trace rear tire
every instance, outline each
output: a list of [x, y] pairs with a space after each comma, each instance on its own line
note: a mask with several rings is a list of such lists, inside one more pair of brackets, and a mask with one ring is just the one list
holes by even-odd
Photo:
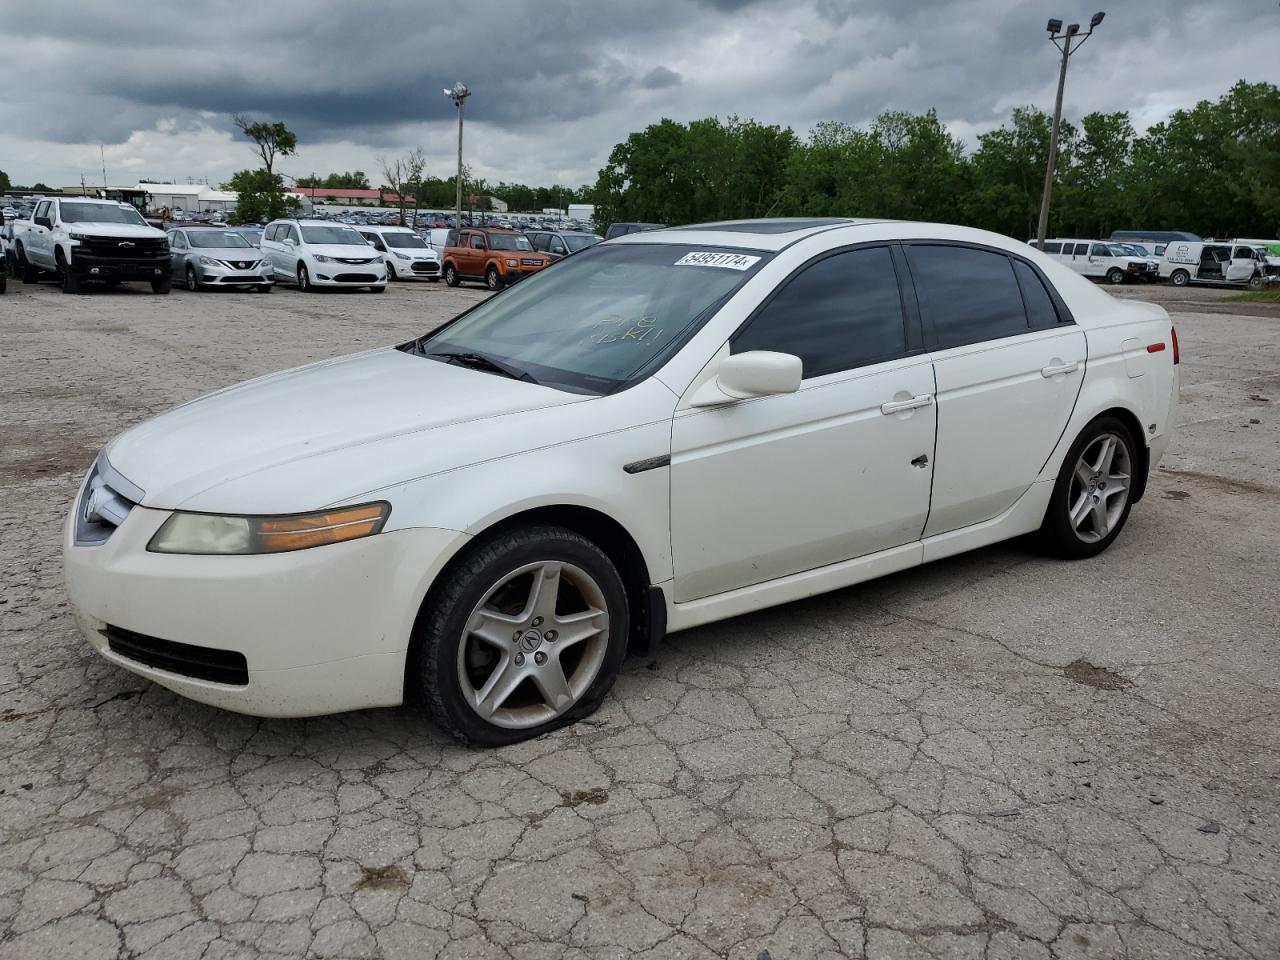
[[615, 680], [626, 653], [630, 619], [626, 589], [614, 563], [595, 544], [575, 532], [550, 524], [509, 531], [471, 547], [439, 582], [415, 624], [413, 650], [408, 667], [435, 722], [448, 734], [473, 745], [500, 746], [533, 738], [586, 717], [598, 708]]
[[1183, 270], [1175, 270], [1170, 277], [1170, 282], [1175, 286], [1184, 286], [1188, 284], [1190, 279], [1188, 271]]
[[1060, 471], [1039, 534], [1042, 545], [1053, 555], [1072, 560], [1095, 556], [1111, 545], [1126, 523], [1140, 478], [1136, 475], [1141, 461], [1134, 436], [1126, 424], [1114, 416], [1103, 415], [1087, 425], [1069, 449]]
[[1111, 268], [1106, 275], [1107, 282], [1112, 285], [1117, 285], [1122, 283], [1124, 279], [1124, 272], [1118, 268]]

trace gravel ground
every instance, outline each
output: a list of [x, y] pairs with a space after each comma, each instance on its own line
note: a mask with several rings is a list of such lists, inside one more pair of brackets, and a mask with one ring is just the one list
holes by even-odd
[[1220, 292], [1125, 288], [1121, 294], [1163, 299], [1176, 311], [1184, 358], [1182, 426], [1121, 539], [1102, 557], [1073, 565], [1047, 561], [1017, 542], [671, 638], [653, 663], [631, 660], [603, 709], [587, 723], [511, 749], [472, 752], [443, 739], [413, 707], [302, 721], [258, 721], [187, 702], [91, 655], [66, 611], [59, 569], [59, 524], [95, 451], [116, 432], [167, 406], [253, 375], [412, 336], [485, 295], [479, 290], [397, 286], [384, 295], [113, 293], [76, 297], [11, 282], [0, 318], [0, 958], [482, 957], [985, 958], [1274, 958], [1280, 954], [1280, 762], [1277, 758], [1280, 490], [1280, 317], [1222, 302]]

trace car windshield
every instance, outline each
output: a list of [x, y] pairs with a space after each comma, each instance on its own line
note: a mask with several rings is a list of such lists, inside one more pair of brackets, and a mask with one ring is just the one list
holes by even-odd
[[235, 232], [211, 231], [191, 231], [187, 234], [191, 247], [196, 248], [247, 248], [252, 245], [240, 234]]
[[61, 220], [65, 223], [84, 223], [88, 222], [124, 224], [143, 227], [148, 225], [141, 215], [132, 207], [72, 202], [63, 202], [61, 206]]
[[564, 235], [563, 239], [567, 246], [570, 252], [577, 252], [602, 241], [597, 236], [578, 235]]
[[327, 225], [319, 226], [312, 225], [301, 227], [302, 237], [305, 242], [315, 244], [349, 245], [368, 246], [367, 242], [362, 235], [350, 227], [333, 225]]
[[421, 249], [426, 247], [427, 245], [423, 239], [415, 234], [407, 233], [386, 233], [381, 236], [387, 247], [400, 248], [408, 248]]
[[1113, 244], [1109, 246], [1109, 248], [1113, 256], [1131, 256], [1135, 253], [1132, 249], [1123, 245]]
[[580, 392], [608, 394], [652, 374], [710, 313], [767, 261], [768, 255], [757, 251], [697, 250], [675, 245], [598, 246], [527, 278], [413, 345], [429, 356], [447, 354], [483, 355], [524, 372], [539, 382]]
[[488, 236], [490, 249], [512, 251], [532, 251], [533, 247], [528, 239], [522, 235], [504, 234], [493, 233]]

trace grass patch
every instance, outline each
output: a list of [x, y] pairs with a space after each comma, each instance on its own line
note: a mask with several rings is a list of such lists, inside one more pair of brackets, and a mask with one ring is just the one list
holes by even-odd
[[1230, 302], [1255, 302], [1280, 304], [1280, 285], [1272, 284], [1270, 289], [1244, 292], [1233, 296], [1229, 298]]

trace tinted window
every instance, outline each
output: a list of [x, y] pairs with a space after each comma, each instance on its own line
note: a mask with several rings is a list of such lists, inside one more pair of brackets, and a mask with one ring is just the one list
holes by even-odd
[[905, 332], [901, 301], [894, 265], [888, 248], [880, 247], [847, 252], [821, 259], [790, 280], [732, 341], [732, 351], [769, 350], [800, 356], [806, 379], [900, 356], [905, 352]]
[[1031, 266], [1019, 260], [1013, 260], [1014, 271], [1021, 289], [1029, 323], [1032, 329], [1042, 329], [1054, 326], [1060, 321], [1051, 299], [1040, 278]]
[[1062, 244], [1057, 242], [1046, 242], [1043, 251], [1048, 254], [1060, 254], [1062, 251]]
[[1091, 255], [1097, 257], [1108, 257], [1112, 255], [1112, 253], [1106, 245], [1100, 243], [1096, 243], [1092, 245]]
[[536, 233], [528, 235], [535, 250], [542, 251], [546, 251], [548, 244], [548, 235], [539, 233]]
[[1074, 248], [1074, 254], [1078, 256], [1086, 255], [1088, 252], [1089, 245], [1085, 243], [1077, 243]]
[[916, 288], [927, 307], [933, 330], [934, 346], [942, 348], [990, 340], [1026, 332], [1028, 327], [1021, 296], [1010, 261], [1005, 255], [984, 250], [951, 246], [912, 245], [907, 247]]

